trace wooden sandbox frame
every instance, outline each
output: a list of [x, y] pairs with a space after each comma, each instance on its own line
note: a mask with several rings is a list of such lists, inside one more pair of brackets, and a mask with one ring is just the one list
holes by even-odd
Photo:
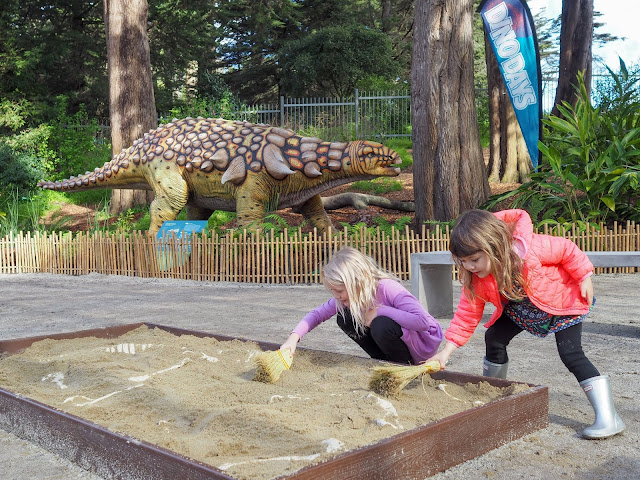
[[[374, 444], [346, 452], [326, 461], [306, 467], [290, 475], [278, 477], [283, 480], [308, 480], [321, 478], [325, 480], [410, 479], [420, 480], [476, 457], [523, 436], [548, 426], [548, 387], [531, 385], [530, 389], [445, 418], [382, 440]], [[100, 476], [111, 479], [188, 480], [236, 480], [219, 469], [146, 442], [112, 432], [96, 424], [41, 403], [0, 388], [0, 428], [32, 442]], [[193, 335], [199, 337], [211, 337], [224, 341], [236, 338], [148, 323], [137, 323], [125, 325], [4, 341], [0, 341], [0, 357], [19, 353], [35, 342], [45, 339], [68, 339], [94, 336], [100, 338], [116, 338], [138, 327], [160, 328], [176, 335]], [[433, 374], [434, 378], [458, 384], [486, 382], [499, 387], [508, 386], [516, 382], [453, 372], [446, 370]], [[263, 349], [273, 350], [280, 346], [271, 343], [257, 342]], [[334, 354], [339, 357], [353, 357], [341, 354]]]

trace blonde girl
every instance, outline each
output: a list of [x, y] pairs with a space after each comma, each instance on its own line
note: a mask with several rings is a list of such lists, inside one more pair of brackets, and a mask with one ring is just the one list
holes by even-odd
[[450, 250], [460, 272], [459, 277], [463, 287], [461, 297], [453, 319], [445, 333], [446, 345], [433, 359], [439, 360], [443, 368], [453, 352], [467, 342], [481, 320], [486, 302], [492, 304], [497, 308], [486, 324], [485, 342], [486, 354], [483, 363], [483, 375], [506, 379], [508, 364], [507, 346], [514, 337], [525, 330], [539, 337], [545, 337], [550, 333], [554, 334], [560, 358], [582, 387], [595, 411], [596, 422], [582, 431], [584, 438], [605, 438], [623, 431], [625, 426], [615, 410], [608, 377], [601, 375], [583, 352], [581, 343], [582, 321], [588, 314], [594, 302], [592, 280], [593, 266], [586, 254], [568, 239], [534, 233], [531, 219], [525, 210], [507, 210], [495, 213], [479, 210], [471, 210], [458, 217], [450, 239]]
[[338, 326], [372, 358], [407, 364], [421, 363], [435, 353], [442, 339], [442, 331], [438, 322], [420, 305], [419, 301], [390, 274], [379, 268], [373, 259], [350, 247], [344, 247], [337, 251], [323, 269], [325, 287], [332, 294], [332, 298], [310, 312], [299, 322], [281, 348], [289, 348], [293, 355], [301, 338], [320, 324], [336, 315]]

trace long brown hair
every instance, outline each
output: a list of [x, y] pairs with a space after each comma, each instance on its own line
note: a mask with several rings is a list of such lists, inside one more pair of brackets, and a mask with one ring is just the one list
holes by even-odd
[[525, 295], [524, 289], [525, 281], [522, 270], [523, 262], [513, 248], [513, 234], [512, 227], [488, 211], [474, 209], [463, 213], [456, 221], [450, 240], [450, 250], [459, 272], [459, 279], [472, 299], [475, 295], [472, 282], [473, 274], [462, 267], [462, 263], [459, 258], [467, 257], [479, 252], [483, 252], [488, 256], [491, 266], [491, 274], [496, 280], [500, 293], [512, 300], [521, 300]]

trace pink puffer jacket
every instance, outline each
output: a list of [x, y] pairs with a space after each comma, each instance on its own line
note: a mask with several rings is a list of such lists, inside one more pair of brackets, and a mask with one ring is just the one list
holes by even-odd
[[[565, 238], [533, 233], [533, 228], [531, 218], [526, 211], [513, 209], [494, 213], [497, 217], [509, 224], [515, 224], [514, 237], [516, 249], [524, 260], [524, 275], [527, 280], [526, 293], [532, 303], [542, 310], [555, 315], [580, 315], [588, 312], [591, 305], [582, 297], [579, 284], [593, 272], [593, 266], [586, 254], [579, 249], [573, 242]], [[501, 316], [506, 298], [499, 293], [495, 278], [491, 275], [481, 279], [474, 275], [472, 281], [476, 295], [473, 301], [469, 300], [463, 291], [453, 319], [445, 334], [445, 338], [458, 346], [464, 345], [474, 332], [482, 317], [486, 302], [496, 306], [496, 310], [484, 327], [489, 327]]]

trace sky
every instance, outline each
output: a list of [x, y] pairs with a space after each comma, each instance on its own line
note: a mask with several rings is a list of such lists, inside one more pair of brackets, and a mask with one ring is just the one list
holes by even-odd
[[[619, 65], [618, 55], [622, 58], [627, 65], [640, 63], [640, 26], [634, 5], [636, 0], [594, 0], [594, 10], [602, 14], [598, 20], [606, 25], [599, 29], [601, 33], [608, 33], [626, 39], [608, 43], [603, 47], [594, 47], [593, 54], [600, 56], [609, 67], [617, 72]], [[529, 8], [534, 16], [541, 8], [546, 8], [545, 17], [554, 18], [561, 14], [562, 0], [528, 0]]]

